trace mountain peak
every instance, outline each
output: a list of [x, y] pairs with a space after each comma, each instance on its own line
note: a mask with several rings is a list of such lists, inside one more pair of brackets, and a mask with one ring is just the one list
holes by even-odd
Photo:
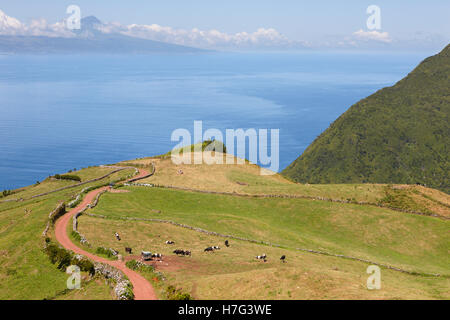
[[103, 24], [99, 19], [94, 16], [89, 16], [81, 19], [81, 29], [73, 31], [79, 36], [87, 38], [93, 38], [100, 35], [102, 33], [99, 29], [99, 27]]
[[94, 16], [89, 16], [81, 19], [81, 28], [89, 30], [94, 29], [99, 25], [102, 25], [102, 23], [99, 19]]

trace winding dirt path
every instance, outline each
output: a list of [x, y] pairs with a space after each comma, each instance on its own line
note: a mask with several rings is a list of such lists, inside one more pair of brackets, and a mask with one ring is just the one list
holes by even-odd
[[[57, 221], [55, 225], [55, 235], [58, 242], [65, 248], [74, 252], [85, 256], [94, 261], [110, 265], [122, 271], [130, 280], [133, 286], [133, 291], [135, 296], [135, 300], [157, 300], [156, 294], [152, 286], [146, 279], [136, 272], [126, 267], [125, 262], [121, 261], [112, 261], [92, 254], [80, 248], [71, 241], [67, 232], [67, 228], [73, 216], [92, 202], [99, 193], [105, 190], [110, 190], [110, 187], [104, 187], [94, 190], [87, 194], [81, 203], [75, 208], [71, 210], [60, 218]], [[139, 174], [133, 178], [134, 181], [147, 176], [150, 174], [145, 170], [139, 168]]]

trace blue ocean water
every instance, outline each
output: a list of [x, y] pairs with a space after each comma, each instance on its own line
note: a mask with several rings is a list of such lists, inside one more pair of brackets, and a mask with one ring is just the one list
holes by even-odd
[[0, 189], [11, 189], [31, 184], [52, 174], [64, 172], [70, 169], [165, 153], [176, 144], [169, 139], [173, 130], [179, 128], [193, 129], [193, 120], [202, 120], [204, 129], [213, 128], [221, 129], [254, 128], [280, 129], [280, 171], [296, 159], [315, 138], [354, 103], [383, 87], [391, 85], [402, 78], [430, 53], [372, 53], [293, 52], [287, 53], [216, 53], [196, 55], [131, 55], [127, 56], [107, 55], [63, 56], [0, 56]]

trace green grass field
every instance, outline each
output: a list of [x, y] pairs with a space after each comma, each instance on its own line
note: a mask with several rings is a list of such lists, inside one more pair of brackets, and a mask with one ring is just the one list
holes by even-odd
[[[133, 187], [121, 187], [127, 193], [106, 193], [100, 199], [98, 206], [88, 212], [107, 216], [107, 220], [84, 215], [79, 218], [79, 229], [91, 244], [91, 253], [99, 246], [114, 248], [124, 255], [124, 246], [131, 246], [138, 255], [141, 250], [164, 253], [166, 264], [156, 268], [164, 274], [165, 281], [144, 273], [154, 285], [161, 300], [166, 298], [165, 291], [168, 285], [174, 285], [198, 299], [450, 299], [449, 278], [406, 274], [382, 268], [382, 289], [371, 291], [366, 288], [366, 263], [341, 258], [298, 251], [298, 247], [361, 258], [415, 272], [449, 274], [449, 220], [401, 212], [379, 207], [308, 199], [264, 198], [212, 194], [161, 188]], [[60, 201], [69, 202], [84, 188], [123, 179], [135, 171], [132, 167], [98, 181], [29, 200], [5, 202], [1, 200], [24, 198], [76, 183], [49, 179], [0, 200], [0, 299], [112, 299], [110, 286], [101, 279], [85, 280], [81, 291], [66, 291], [67, 275], [55, 267], [42, 250], [43, 242], [42, 233], [47, 223], [48, 215]], [[142, 182], [176, 186], [199, 190], [248, 194], [289, 194], [357, 201], [380, 202], [399, 208], [416, 209], [445, 216], [449, 214], [449, 197], [440, 191], [416, 186], [360, 185], [307, 185], [295, 184], [278, 175], [260, 176], [258, 167], [248, 163], [241, 166], [176, 166], [167, 158], [145, 158], [125, 163], [142, 166], [156, 165], [156, 174]], [[232, 246], [224, 249], [222, 238], [163, 223], [123, 220], [124, 217], [170, 220], [216, 232], [273, 243], [282, 247], [275, 247], [231, 239]], [[110, 168], [93, 167], [75, 172], [84, 181], [103, 176]], [[175, 247], [192, 251], [193, 257], [176, 257], [171, 253]], [[202, 249], [211, 245], [220, 245], [223, 249], [208, 255]], [[256, 260], [255, 256], [265, 253], [270, 257], [266, 263]], [[118, 244], [113, 235], [117, 230], [124, 240]], [[164, 242], [169, 239], [177, 242], [174, 247], [167, 247]], [[283, 253], [289, 258], [285, 265], [278, 260]], [[52, 228], [48, 236], [53, 237]]]
[[[154, 188], [131, 187], [129, 193], [115, 194], [105, 194], [99, 204], [92, 212], [113, 218], [128, 217], [165, 219], [225, 234], [265, 241], [291, 248], [305, 248], [319, 250], [361, 258], [392, 265], [412, 271], [434, 273], [450, 274], [450, 259], [448, 253], [450, 240], [449, 221], [393, 211], [388, 209], [366, 206], [300, 199], [256, 198], [209, 194]], [[154, 210], [162, 211], [157, 214]]]
[[[132, 168], [112, 175], [106, 179], [82, 186], [65, 190], [31, 200], [15, 202], [0, 203], [0, 299], [41, 299], [54, 297], [66, 288], [67, 275], [51, 264], [48, 258], [42, 250], [43, 246], [43, 239], [42, 234], [47, 223], [48, 215], [56, 206], [59, 201], [63, 200], [67, 202], [84, 188], [88, 186], [93, 186], [124, 177], [133, 172]], [[38, 186], [28, 188], [29, 195], [35, 193], [34, 188], [39, 188], [39, 193], [44, 189], [51, 188], [46, 184], [51, 184], [51, 181], [44, 181]], [[89, 168], [89, 175], [96, 177], [104, 176], [104, 168], [95, 169]], [[87, 291], [95, 287], [90, 285]], [[106, 286], [102, 290], [110, 290]], [[50, 229], [49, 236], [52, 235]]]
[[[249, 163], [229, 165], [175, 165], [169, 158], [145, 158], [137, 160], [124, 162], [145, 165], [153, 164], [156, 168], [155, 174], [141, 182], [165, 186], [173, 186], [199, 190], [234, 193], [251, 194], [275, 194], [311, 197], [318, 197], [344, 201], [372, 203], [401, 209], [441, 215], [450, 217], [450, 201], [448, 195], [439, 191], [418, 186], [406, 185], [362, 184], [301, 184], [295, 183], [278, 174], [261, 176], [259, 166]], [[233, 162], [238, 163], [234, 157], [227, 155]], [[183, 171], [181, 175], [178, 170]]]
[[[94, 246], [104, 246], [114, 248], [127, 257], [123, 247], [133, 247], [133, 258], [142, 250], [163, 253], [163, 263], [156, 263], [157, 269], [164, 274], [166, 281], [158, 281], [152, 276], [147, 276], [156, 289], [160, 298], [165, 298], [164, 291], [167, 286], [172, 285], [190, 294], [196, 299], [374, 299], [449, 299], [449, 279], [412, 276], [382, 268], [382, 290], [368, 290], [366, 286], [367, 276], [366, 272], [367, 264], [354, 261], [255, 244], [231, 239], [229, 249], [222, 245], [225, 239], [163, 223], [127, 221], [104, 219], [80, 216], [80, 231], [87, 236]], [[192, 250], [192, 257], [177, 257], [171, 252], [176, 248]], [[203, 252], [204, 248], [212, 245], [219, 245], [222, 249], [211, 254]], [[268, 259], [266, 263], [256, 260], [254, 256], [267, 253]], [[114, 231], [119, 231], [122, 238], [120, 244], [113, 236]], [[171, 246], [164, 244], [167, 239], [175, 240], [175, 245]], [[279, 259], [281, 255], [287, 255], [287, 263], [281, 263]]]

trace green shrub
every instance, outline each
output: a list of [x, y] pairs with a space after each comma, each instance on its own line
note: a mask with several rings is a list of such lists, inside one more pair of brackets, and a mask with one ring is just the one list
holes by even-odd
[[103, 247], [99, 247], [96, 249], [96, 253], [107, 257], [110, 258], [111, 258], [115, 257], [111, 251], [111, 250], [108, 249]]
[[81, 240], [81, 238], [78, 232], [74, 231], [72, 231], [71, 234], [74, 239], [78, 242], [82, 241]]
[[127, 262], [126, 261], [126, 265], [129, 269], [137, 271], [146, 272], [154, 272], [154, 268], [153, 266], [144, 264], [139, 262], [135, 260], [131, 260]]
[[55, 264], [57, 260], [56, 261], [57, 254], [59, 250], [58, 246], [57, 246], [54, 244], [49, 243], [45, 248], [45, 251], [47, 255], [48, 255], [51, 262], [51, 263]]
[[60, 217], [66, 213], [65, 206], [65, 204], [61, 202], [55, 210], [54, 214], [50, 217], [50, 221], [53, 223]]
[[55, 179], [64, 180], [71, 180], [81, 182], [81, 178], [78, 176], [74, 175], [70, 175], [66, 174], [67, 175], [61, 175], [57, 174], [53, 176]]
[[68, 267], [71, 265], [72, 257], [71, 253], [64, 249], [60, 249], [57, 255], [57, 265], [58, 269], [65, 271], [67, 267]]
[[127, 267], [132, 270], [137, 270], [139, 268], [138, 265], [137, 261], [135, 260], [129, 260], [131, 261], [127, 261], [126, 264]]
[[[79, 259], [73, 256], [71, 252], [52, 243], [51, 244], [49, 238], [46, 238], [47, 245], [44, 250], [47, 255], [48, 255], [50, 260], [52, 264], [56, 264], [58, 269], [65, 271], [69, 265], [77, 265], [81, 271], [87, 272], [91, 275], [95, 275], [95, 271], [94, 264], [90, 260], [84, 259]], [[48, 243], [47, 239], [49, 239]]]
[[90, 261], [86, 259], [82, 259], [80, 260], [76, 258], [74, 258], [71, 260], [71, 264], [73, 265], [77, 265], [80, 269], [81, 271], [88, 272], [92, 277], [95, 273], [95, 269], [94, 264]]
[[2, 196], [4, 197], [14, 194], [14, 192], [10, 190], [3, 190], [2, 192]]
[[49, 257], [51, 262], [54, 264], [57, 264], [58, 269], [65, 271], [68, 266], [70, 265], [72, 258], [72, 256], [70, 252], [62, 248], [60, 248], [56, 245], [51, 243], [46, 246], [45, 251]]
[[168, 300], [193, 300], [189, 293], [182, 293], [182, 289], [178, 288], [178, 289], [173, 286], [169, 286], [166, 290], [166, 296]]

